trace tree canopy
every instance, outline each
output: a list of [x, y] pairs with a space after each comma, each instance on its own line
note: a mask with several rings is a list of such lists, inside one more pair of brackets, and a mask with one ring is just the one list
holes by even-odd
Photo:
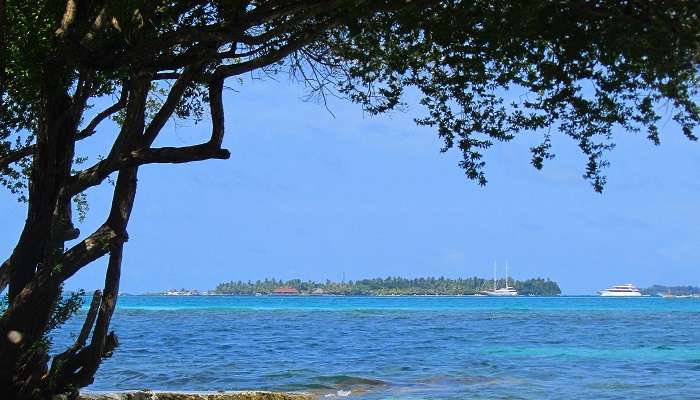
[[[205, 102], [216, 104], [221, 79], [264, 68], [267, 73], [290, 72], [322, 96], [335, 89], [377, 114], [400, 107], [405, 89], [417, 87], [427, 114], [416, 116], [417, 123], [435, 127], [448, 149], [455, 147], [464, 155], [461, 164], [468, 177], [486, 183], [482, 153], [495, 141], [508, 141], [519, 133], [536, 132], [543, 141], [532, 149], [534, 167], [541, 168], [545, 160], [552, 157], [551, 135], [557, 131], [574, 139], [588, 159], [584, 174], [599, 192], [604, 186], [605, 151], [613, 148], [612, 134], [615, 127], [644, 134], [654, 143], [659, 144], [659, 121], [668, 114], [693, 141], [699, 116], [697, 104], [698, 6], [693, 1], [535, 1], [531, 2], [491, 1], [355, 1], [288, 1], [140, 2], [136, 1], [52, 2], [38, 6], [19, 1], [6, 1], [6, 40], [3, 61], [2, 165], [6, 183], [18, 189], [20, 172], [8, 164], [30, 153], [26, 148], [37, 126], [42, 79], [48, 58], [62, 60], [51, 64], [60, 80], [50, 83], [88, 100], [105, 94], [118, 94], [135, 69], [152, 75], [148, 80], [173, 84], [168, 105], [155, 111], [147, 139], [153, 138], [167, 116], [203, 118]], [[157, 161], [140, 154], [130, 161], [139, 164]], [[90, 135], [95, 127], [88, 124], [80, 137]], [[200, 157], [225, 157], [223, 152], [215, 152]], [[183, 160], [197, 157], [182, 151]]]
[[[532, 150], [532, 164], [538, 169], [553, 156], [552, 135], [570, 136], [587, 158], [582, 175], [600, 192], [605, 183], [606, 152], [614, 147], [614, 131], [639, 132], [658, 145], [665, 116], [672, 120], [690, 140], [696, 140], [698, 113], [699, 2], [678, 0], [451, 1], [427, 0], [94, 0], [38, 1], [0, 0], [0, 182], [27, 202], [27, 220], [13, 252], [0, 267], [0, 291], [8, 287], [9, 303], [0, 320], [0, 336], [21, 339], [0, 342], [0, 391], [27, 398], [89, 385], [102, 357], [110, 353], [116, 342], [108, 330], [118, 291], [122, 252], [135, 195], [139, 168], [145, 164], [176, 163], [229, 158], [230, 152], [222, 147], [225, 111], [222, 94], [226, 79], [249, 73], [291, 75], [321, 99], [330, 94], [344, 96], [374, 114], [403, 109], [407, 91], [417, 91], [425, 113], [415, 116], [417, 124], [433, 127], [444, 142], [444, 151], [452, 149], [462, 154], [460, 165], [468, 178], [486, 184], [484, 152], [496, 142], [506, 142], [523, 133], [540, 137]], [[84, 266], [109, 253], [104, 290], [95, 294], [84, 328], [74, 346], [47, 365], [46, 333], [60, 304], [62, 284]], [[100, 229], [84, 235], [75, 227], [71, 202], [84, 205], [84, 192], [116, 173], [111, 209]], [[211, 119], [210, 137], [198, 144], [178, 147], [154, 147], [170, 118]], [[83, 166], [86, 155], [74, 153], [77, 142], [100, 132], [101, 123], [112, 117], [121, 127], [102, 156], [88, 155], [92, 165]]]

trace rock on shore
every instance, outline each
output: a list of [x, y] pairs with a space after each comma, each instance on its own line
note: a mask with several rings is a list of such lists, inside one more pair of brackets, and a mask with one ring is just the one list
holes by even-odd
[[191, 393], [181, 392], [137, 391], [139, 392], [123, 392], [92, 394], [81, 394], [79, 400], [307, 400], [313, 398], [307, 394], [292, 393], [266, 392], [255, 391], [243, 392], [195, 392]]

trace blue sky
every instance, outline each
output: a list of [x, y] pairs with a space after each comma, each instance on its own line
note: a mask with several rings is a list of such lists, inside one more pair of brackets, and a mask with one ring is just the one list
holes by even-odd
[[[357, 105], [337, 100], [331, 102], [332, 115], [320, 104], [302, 101], [304, 88], [282, 81], [246, 81], [226, 94], [226, 146], [233, 153], [230, 160], [181, 165], [150, 165], [140, 169], [138, 196], [129, 228], [121, 290], [136, 293], [177, 287], [208, 289], [223, 281], [266, 278], [332, 280], [387, 276], [491, 276], [493, 262], [509, 262], [511, 274], [519, 279], [540, 276], [557, 280], [566, 294], [588, 294], [612, 284], [632, 282], [640, 286], [655, 284], [700, 284], [700, 214], [696, 207], [700, 193], [700, 146], [685, 139], [670, 121], [662, 127], [662, 145], [656, 148], [642, 136], [619, 132], [604, 195], [597, 194], [581, 177], [585, 160], [571, 141], [560, 136], [554, 142], [557, 155], [540, 173], [530, 166], [528, 147], [536, 137], [530, 134], [488, 150], [486, 159], [489, 184], [483, 188], [467, 179], [457, 165], [457, 153], [440, 154], [441, 143], [432, 129], [416, 127], [411, 118], [421, 113], [414, 105], [405, 112], [370, 118]], [[0, 251], [9, 255], [23, 224], [25, 209], [8, 192], [0, 192]], [[208, 137], [208, 122], [184, 123], [167, 127], [160, 144], [193, 144]], [[109, 184], [88, 191], [91, 210], [80, 230], [88, 234], [103, 221], [108, 209]], [[78, 273], [67, 285], [68, 289], [101, 287], [106, 260], [101, 260]], [[90, 154], [92, 163], [114, 135], [115, 126], [103, 126], [98, 134], [81, 144], [79, 151]]]

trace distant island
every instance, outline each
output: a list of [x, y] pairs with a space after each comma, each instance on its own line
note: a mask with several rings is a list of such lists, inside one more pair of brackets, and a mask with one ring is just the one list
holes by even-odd
[[[185, 288], [145, 293], [142, 295], [175, 296], [228, 295], [353, 295], [363, 296], [422, 295], [443, 295], [447, 296], [472, 295], [493, 288], [493, 280], [475, 277], [454, 279], [428, 277], [411, 279], [396, 277], [387, 277], [344, 282], [333, 282], [328, 280], [324, 282], [304, 281], [298, 279], [286, 280], [269, 279], [253, 281], [231, 281], [219, 284], [214, 290], [201, 291]], [[541, 277], [521, 281], [509, 279], [509, 285], [514, 286], [520, 295], [541, 296], [561, 295], [561, 289], [555, 281]], [[639, 289], [642, 294], [647, 296], [700, 297], [700, 287], [687, 285], [672, 286], [655, 285]], [[505, 283], [504, 279], [498, 279], [497, 287], [503, 287]], [[119, 295], [129, 295], [127, 292]]]
[[696, 296], [700, 295], [700, 287], [692, 286], [674, 286], [654, 285], [647, 288], [640, 289], [640, 292], [644, 295], [649, 295], [654, 296], [661, 295], [670, 294], [674, 296]]
[[169, 289], [164, 291], [154, 292], [147, 292], [142, 295], [148, 296], [197, 296], [201, 295], [214, 294], [211, 292], [201, 292], [195, 289], [188, 289], [183, 288], [179, 289]]
[[[402, 295], [473, 295], [485, 289], [493, 289], [493, 280], [476, 277], [454, 279], [429, 277], [410, 279], [398, 277], [388, 277], [342, 282], [332, 282], [328, 280], [324, 282], [304, 281], [297, 279], [285, 281], [273, 279], [258, 280], [254, 282], [232, 281], [220, 284], [207, 294], [238, 295], [273, 294], [288, 295], [298, 294], [321, 295], [362, 295], [379, 296]], [[562, 294], [559, 285], [550, 279], [536, 278], [522, 281], [514, 280], [509, 280], [509, 285], [514, 286], [521, 295], [551, 296]], [[496, 282], [499, 287], [505, 286], [505, 281], [501, 279]]]

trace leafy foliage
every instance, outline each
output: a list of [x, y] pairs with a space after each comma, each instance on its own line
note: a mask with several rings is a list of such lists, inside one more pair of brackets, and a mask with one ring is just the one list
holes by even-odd
[[655, 144], [660, 144], [659, 123], [667, 109], [689, 139], [696, 140], [694, 132], [700, 119], [698, 103], [698, 59], [700, 55], [697, 26], [700, 6], [697, 2], [656, 1], [652, 2], [530, 1], [443, 1], [428, 10], [409, 10], [403, 13], [359, 18], [347, 31], [339, 31], [329, 45], [350, 73], [340, 89], [373, 113], [382, 113], [400, 106], [403, 93], [408, 87], [418, 88], [428, 115], [416, 119], [417, 124], [435, 127], [444, 141], [444, 151], [456, 146], [462, 154], [461, 166], [469, 178], [485, 184], [483, 152], [497, 142], [508, 142], [521, 133], [540, 132], [542, 143], [532, 147], [532, 164], [539, 169], [553, 156], [551, 133], [557, 131], [575, 140], [588, 159], [584, 175], [598, 192], [605, 184], [606, 152], [614, 148], [612, 137], [615, 128], [644, 133]]
[[7, 293], [1, 296], [0, 297], [0, 315], [2, 315], [6, 310], [9, 304], [8, 294]]
[[[49, 323], [43, 335], [39, 338], [33, 341], [22, 343], [23, 351], [18, 361], [18, 365], [30, 364], [34, 363], [38, 359], [45, 359], [52, 344], [50, 333], [54, 330], [59, 328], [77, 312], [84, 303], [84, 291], [81, 290], [77, 292], [73, 292], [66, 296], [60, 296], [60, 299], [53, 307]], [[6, 296], [3, 296], [3, 300], [0, 304], [0, 311], [4, 312], [8, 304]]]
[[87, 215], [88, 210], [89, 212], [89, 204], [87, 199], [87, 195], [83, 192], [73, 197], [73, 202], [76, 208], [78, 215], [78, 221], [83, 223]]
[[[245, 33], [252, 36], [265, 32], [288, 32], [262, 45], [239, 44], [244, 52], [267, 54], [300, 35], [314, 33], [314, 26], [335, 19], [329, 27], [317, 33], [317, 38], [286, 58], [260, 66], [265, 75], [288, 71], [321, 97], [335, 89], [375, 114], [404, 108], [406, 90], [418, 90], [426, 115], [415, 117], [418, 124], [434, 127], [444, 142], [443, 152], [454, 148], [463, 155], [460, 164], [468, 178], [486, 184], [484, 152], [498, 142], [508, 142], [518, 135], [536, 133], [541, 141], [531, 147], [533, 167], [540, 169], [555, 154], [552, 137], [556, 131], [574, 140], [587, 159], [583, 175], [600, 192], [605, 184], [606, 153], [614, 148], [613, 134], [616, 129], [642, 133], [655, 144], [660, 144], [660, 128], [664, 115], [677, 123], [688, 138], [695, 141], [700, 112], [697, 104], [700, 40], [697, 30], [700, 5], [693, 1], [596, 2], [587, 0], [514, 2], [510, 1], [425, 1], [414, 7], [387, 0], [374, 4], [374, 12], [351, 1], [338, 1], [335, 11], [298, 21], [284, 19], [267, 21]], [[159, 37], [168, 39], [181, 31], [206, 33], [232, 22], [239, 11], [235, 2], [203, 2], [191, 5], [176, 3], [156, 9], [144, 2], [116, 2], [111, 12], [120, 23], [118, 31], [107, 25], [101, 37], [88, 47], [95, 51], [101, 47], [116, 52], [100, 62], [116, 64], [114, 70], [100, 66], [95, 70], [94, 96], [112, 94], [121, 89], [124, 71], [115, 56], [130, 57], [139, 65], [172, 62], [198, 51], [204, 45], [188, 39], [176, 41], [155, 53], [147, 44]], [[3, 92], [4, 111], [1, 117], [0, 156], [33, 141], [42, 68], [55, 43], [55, 22], [64, 10], [59, 3], [43, 2], [37, 5], [12, 0], [8, 2], [7, 86]], [[202, 67], [200, 76], [186, 87], [173, 113], [174, 118], [202, 120], [209, 99], [206, 84], [214, 69], [225, 61], [241, 63], [232, 44], [221, 44], [218, 58]], [[0, 175], [0, 183], [21, 195], [25, 187], [22, 168], [7, 167]], [[169, 85], [161, 82], [149, 90], [147, 121], [161, 107]], [[75, 89], [78, 82], [79, 63], [66, 70], [63, 86]], [[154, 13], [147, 25], [133, 10]], [[142, 44], [124, 47], [123, 41], [138, 35]], [[265, 8], [265, 2], [253, 3], [248, 8]], [[123, 122], [123, 113], [115, 120]]]
[[67, 320], [81, 308], [84, 303], [85, 292], [82, 290], [72, 292], [66, 296], [62, 296], [56, 305], [47, 328], [46, 334], [47, 334], [63, 325]]

